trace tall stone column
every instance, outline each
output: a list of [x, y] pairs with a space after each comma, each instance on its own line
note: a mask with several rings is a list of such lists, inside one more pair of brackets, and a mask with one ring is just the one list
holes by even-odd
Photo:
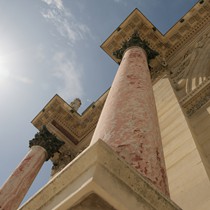
[[22, 201], [25, 195], [29, 189], [33, 181], [38, 173], [44, 162], [50, 158], [64, 143], [56, 138], [55, 136], [48, 131], [46, 127], [44, 127], [40, 132], [36, 134], [34, 139], [29, 142], [30, 150], [20, 164], [13, 173], [8, 179], [0, 190], [0, 210], [16, 210]]
[[165, 195], [169, 196], [169, 192], [164, 159], [161, 139], [156, 108], [150, 75], [150, 71], [148, 67], [148, 61], [156, 56], [157, 53], [149, 48], [146, 42], [142, 41], [137, 33], [134, 33], [130, 40], [124, 43], [122, 48], [115, 52], [116, 57], [122, 59], [118, 70], [112, 85], [100, 117], [92, 139], [91, 144], [95, 143], [98, 139], [102, 139], [124, 159], [159, 189]]

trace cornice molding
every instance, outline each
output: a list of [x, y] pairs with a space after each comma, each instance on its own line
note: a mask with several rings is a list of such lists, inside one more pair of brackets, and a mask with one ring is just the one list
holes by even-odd
[[142, 40], [148, 43], [149, 47], [154, 50], [160, 54], [150, 63], [151, 68], [155, 70], [157, 73], [152, 75], [152, 80], [155, 80], [164, 70], [168, 60], [176, 54], [183, 46], [189, 42], [201, 32], [204, 28], [209, 27], [208, 24], [210, 20], [210, 1], [202, 1], [201, 3], [199, 2], [179, 21], [164, 35], [159, 31], [156, 28], [138, 9], [135, 9], [117, 28], [105, 41], [101, 46], [101, 47], [115, 62], [120, 63], [120, 57], [116, 58], [113, 53], [122, 47], [122, 42], [129, 40], [135, 30], [138, 32]]
[[37, 129], [41, 130], [43, 126], [47, 126], [50, 132], [55, 134], [58, 138], [65, 142], [65, 147], [61, 147], [58, 153], [53, 156], [54, 157], [50, 156], [53, 164], [51, 175], [53, 176], [64, 167], [71, 161], [89, 145], [90, 141], [90, 135], [94, 130], [98, 121], [101, 112], [109, 90], [107, 90], [96, 102], [91, 104], [81, 115], [76, 111], [58, 95], [55, 95], [50, 101], [42, 110], [32, 121], [32, 123]]
[[82, 115], [78, 114], [74, 109], [73, 112], [71, 106], [66, 103], [60, 96], [56, 95], [49, 102], [36, 117], [32, 120], [32, 124], [38, 129], [40, 130], [43, 125], [50, 125], [49, 130], [53, 126], [55, 129], [53, 130], [54, 134], [56, 129], [56, 134], [60, 137], [59, 133], [62, 133], [62, 136], [66, 136], [69, 141], [66, 142], [69, 143], [70, 141], [75, 145], [79, 144], [79, 142], [95, 128], [102, 109], [108, 93], [108, 91], [100, 97], [96, 102], [92, 104], [86, 109]]

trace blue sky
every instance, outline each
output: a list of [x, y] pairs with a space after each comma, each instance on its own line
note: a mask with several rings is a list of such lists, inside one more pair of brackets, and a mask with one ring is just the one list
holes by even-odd
[[[183, 16], [197, 1], [193, 0], [178, 0], [174, 1], [164, 0], [87, 0], [21, 0], [17, 1], [0, 0], [0, 97], [1, 101], [0, 108], [0, 124], [1, 132], [0, 163], [1, 167], [0, 174], [0, 185], [2, 185], [28, 151], [28, 142], [34, 135], [37, 131], [30, 122], [46, 104], [57, 92], [65, 101], [70, 102], [77, 96], [82, 100], [82, 106], [80, 110], [81, 112], [91, 103], [110, 87], [115, 74], [118, 67], [116, 63], [110, 59], [100, 47], [103, 42], [134, 9], [138, 8], [163, 34]], [[51, 164], [49, 160], [42, 169], [29, 192], [25, 200], [33, 194], [48, 181], [50, 173]]]

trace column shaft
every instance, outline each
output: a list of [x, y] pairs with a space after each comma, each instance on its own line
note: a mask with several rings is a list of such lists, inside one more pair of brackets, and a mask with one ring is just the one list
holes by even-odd
[[13, 173], [8, 179], [3, 186], [0, 191], [0, 210], [16, 210], [22, 201], [24, 197], [32, 183], [46, 159], [47, 155], [46, 151], [43, 147], [39, 146], [32, 146], [30, 150], [20, 164]]
[[145, 50], [139, 47], [131, 47], [126, 50], [123, 57], [117, 73], [114, 80], [94, 133], [91, 144], [95, 142], [99, 139], [101, 139], [109, 145], [123, 158], [139, 172], [153, 183], [160, 191], [166, 195], [169, 195], [165, 164], [163, 154], [161, 138], [152, 86]]

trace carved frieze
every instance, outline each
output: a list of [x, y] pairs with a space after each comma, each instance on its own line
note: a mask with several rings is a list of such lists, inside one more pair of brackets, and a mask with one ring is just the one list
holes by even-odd
[[210, 59], [209, 61], [210, 55], [210, 33], [207, 33], [202, 36], [192, 45], [186, 49], [181, 58], [179, 56], [175, 63], [171, 68], [170, 66], [170, 78], [172, 82], [172, 84], [175, 90], [178, 91], [178, 96], [182, 97], [188, 94], [194, 90], [204, 82], [210, 75]]
[[188, 117], [190, 117], [200, 109], [207, 103], [209, 102], [210, 98], [210, 80], [209, 82], [210, 74], [210, 32], [205, 32], [199, 37], [191, 44], [187, 47], [185, 51], [182, 51], [182, 57], [177, 56], [177, 60], [173, 61], [173, 65], [169, 67], [170, 70], [169, 75], [171, 83], [174, 88], [180, 104]]
[[193, 91], [182, 99], [181, 101], [180, 99], [180, 104], [188, 117], [190, 117], [205, 105], [209, 102], [210, 102], [210, 78], [207, 78], [205, 82], [204, 82], [200, 85]]

